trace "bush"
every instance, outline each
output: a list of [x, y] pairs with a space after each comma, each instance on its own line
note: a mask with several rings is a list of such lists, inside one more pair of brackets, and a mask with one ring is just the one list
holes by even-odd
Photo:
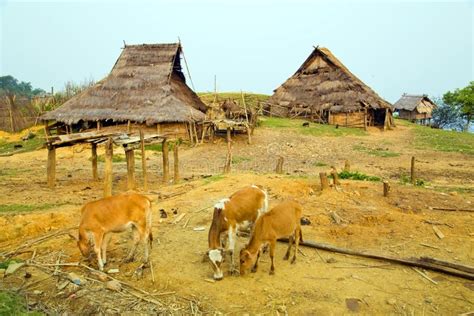
[[339, 178], [342, 179], [360, 180], [365, 181], [381, 181], [381, 179], [379, 177], [375, 176], [371, 176], [361, 173], [357, 171], [353, 172], [349, 171], [343, 171], [339, 173], [338, 174]]

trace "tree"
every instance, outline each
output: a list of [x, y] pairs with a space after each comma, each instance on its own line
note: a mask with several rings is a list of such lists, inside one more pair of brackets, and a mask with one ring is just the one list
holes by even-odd
[[457, 89], [452, 92], [450, 91], [446, 92], [443, 96], [443, 100], [447, 105], [455, 107], [459, 107], [461, 114], [466, 120], [466, 125], [465, 130], [469, 130], [470, 123], [474, 116], [474, 81], [471, 81], [468, 86], [461, 89]]
[[44, 90], [36, 88], [37, 89], [33, 89], [30, 82], [22, 82], [24, 81], [19, 82], [17, 79], [10, 75], [5, 76], [0, 76], [0, 95], [6, 95], [11, 96], [16, 95], [21, 96], [25, 96], [30, 98], [34, 96], [39, 94], [44, 93]]
[[438, 97], [439, 98], [432, 98], [433, 102], [438, 106], [432, 111], [432, 126], [443, 129], [447, 128], [457, 130], [463, 130], [464, 124], [459, 106], [451, 106], [445, 103], [444, 103], [442, 99]]

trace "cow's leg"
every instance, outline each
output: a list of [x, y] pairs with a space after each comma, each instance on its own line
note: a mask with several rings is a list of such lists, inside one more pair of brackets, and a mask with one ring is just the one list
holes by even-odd
[[128, 255], [125, 259], [124, 262], [129, 262], [133, 261], [135, 252], [139, 242], [140, 242], [140, 238], [141, 239], [138, 231], [136, 227], [134, 225], [132, 228], [133, 238], [133, 242], [132, 246]]
[[101, 251], [103, 239], [103, 233], [94, 233], [94, 251], [97, 257], [99, 270], [102, 271], [103, 271], [104, 265], [102, 258]]
[[284, 257], [283, 256], [283, 260], [288, 260], [290, 256], [290, 253], [293, 242], [294, 244], [294, 240], [293, 236], [290, 236], [289, 239], [288, 244], [288, 248], [286, 253]]
[[102, 252], [102, 261], [104, 266], [106, 265], [107, 261], [107, 254], [106, 256], [107, 247], [110, 241], [112, 235], [110, 234], [112, 233], [106, 233], [108, 234], [104, 234], [104, 238], [103, 238], [101, 250]]
[[253, 273], [257, 272], [258, 266], [258, 261], [260, 257], [261, 252], [260, 248], [258, 251], [256, 260], [254, 265], [251, 270], [252, 274]]
[[275, 272], [273, 271], [275, 270], [274, 265], [274, 256], [276, 240], [272, 240], [271, 242], [270, 240], [270, 252], [271, 264], [271, 268], [269, 273], [270, 275], [274, 275]]
[[236, 272], [235, 267], [234, 255], [236, 236], [236, 228], [231, 226], [228, 231], [228, 251], [230, 255], [231, 259], [231, 268], [230, 270], [233, 275]]
[[295, 231], [295, 237], [294, 254], [293, 258], [291, 262], [293, 265], [296, 261], [296, 259], [298, 251], [301, 234], [301, 227], [297, 227], [297, 229]]

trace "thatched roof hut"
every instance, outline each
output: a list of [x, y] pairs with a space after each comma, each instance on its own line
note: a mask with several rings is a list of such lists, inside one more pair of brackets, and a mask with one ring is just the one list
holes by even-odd
[[0, 95], [0, 130], [8, 132], [17, 132], [34, 125], [37, 112], [31, 104], [31, 100], [29, 98], [12, 95]]
[[325, 123], [361, 127], [375, 125], [390, 126], [392, 122], [392, 112], [391, 105], [353, 74], [326, 48], [316, 47], [310, 55], [296, 72], [276, 90], [267, 103], [267, 111], [280, 116], [305, 118]]
[[395, 110], [399, 113], [399, 117], [402, 119], [412, 120], [415, 121], [419, 121], [424, 124], [429, 122], [432, 117], [432, 112], [437, 106], [433, 101], [429, 99], [427, 95], [411, 95], [404, 93], [400, 99], [393, 105]]
[[158, 128], [172, 125], [176, 131], [176, 123], [190, 123], [204, 120], [207, 108], [193, 91], [186, 84], [182, 70], [180, 57], [182, 50], [180, 43], [171, 44], [157, 44], [125, 45], [122, 52], [108, 76], [91, 87], [67, 101], [60, 107], [41, 116], [42, 120], [53, 120], [70, 125], [87, 122], [101, 122], [103, 126], [107, 125], [127, 122], [150, 125], [158, 124]]

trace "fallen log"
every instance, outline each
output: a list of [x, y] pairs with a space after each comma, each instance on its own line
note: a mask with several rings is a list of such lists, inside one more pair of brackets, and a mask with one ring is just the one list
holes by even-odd
[[[310, 241], [300, 242], [300, 245], [308, 247], [330, 251], [345, 254], [357, 256], [374, 259], [383, 260], [396, 263], [403, 265], [419, 267], [467, 279], [474, 280], [474, 273], [470, 272], [473, 268], [448, 262], [446, 262], [436, 259], [427, 257], [415, 258], [398, 258], [366, 252], [359, 251], [338, 247], [332, 245]], [[288, 238], [277, 239], [279, 241], [288, 243]]]
[[439, 207], [432, 207], [430, 208], [434, 210], [445, 211], [449, 211], [456, 212], [454, 211], [465, 212], [474, 212], [474, 209], [465, 209], [455, 208]]

